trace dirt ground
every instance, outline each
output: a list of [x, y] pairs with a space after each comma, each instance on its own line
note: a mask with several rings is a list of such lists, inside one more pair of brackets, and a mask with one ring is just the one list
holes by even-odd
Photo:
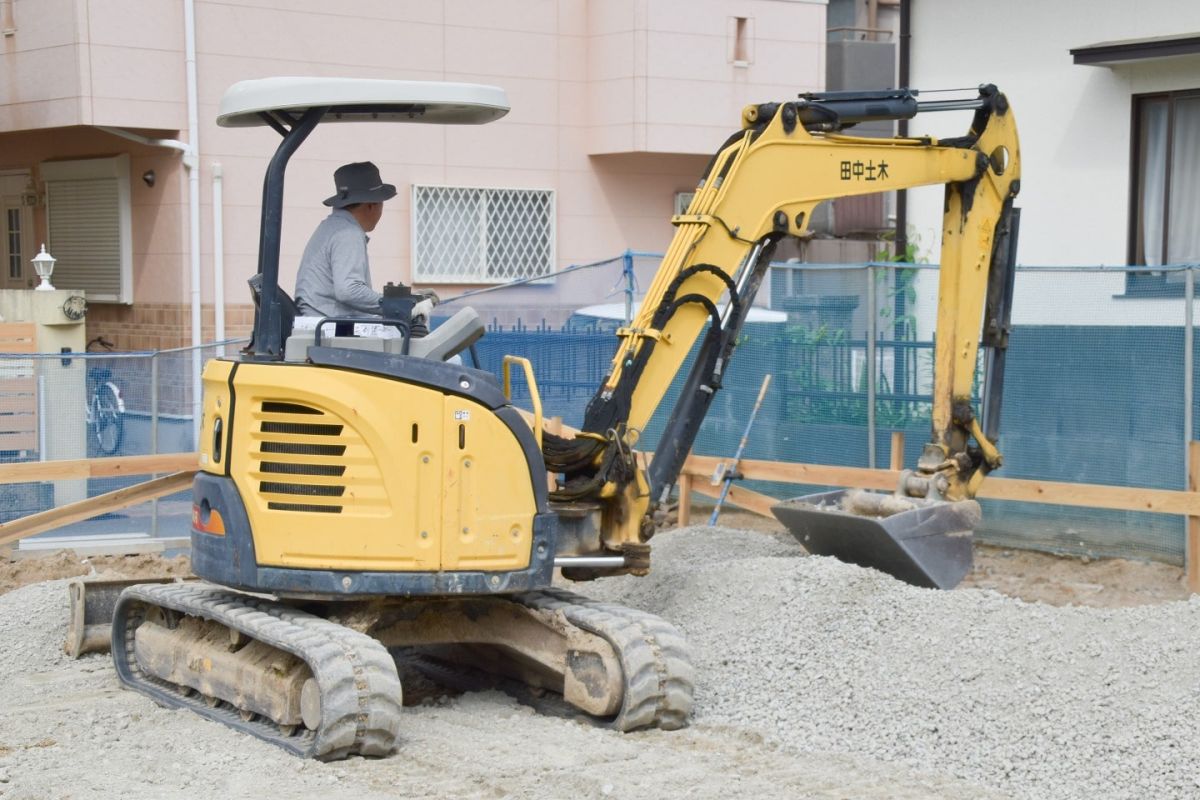
[[[1040, 602], [1055, 606], [1124, 607], [1185, 600], [1189, 595], [1181, 568], [1166, 564], [1119, 559], [1089, 560], [1013, 549], [976, 545], [974, 568], [960, 586], [987, 589], [1028, 602]], [[96, 575], [114, 578], [136, 578], [163, 574], [186, 575], [191, 569], [186, 556], [164, 559], [155, 555], [79, 557], [68, 551], [60, 551], [10, 562], [0, 554], [0, 595], [23, 585], [61, 578]], [[775, 520], [736, 509], [723, 510], [719, 524], [740, 529], [782, 533], [786, 530]], [[705, 520], [711, 509], [697, 503], [693, 510], [693, 521]]]
[[0, 554], [0, 595], [24, 585], [63, 578], [101, 575], [111, 578], [141, 578], [165, 574], [173, 576], [190, 575], [190, 561], [185, 555], [167, 559], [155, 554], [120, 556], [112, 555], [81, 557], [70, 551], [61, 550], [25, 557], [11, 562]]

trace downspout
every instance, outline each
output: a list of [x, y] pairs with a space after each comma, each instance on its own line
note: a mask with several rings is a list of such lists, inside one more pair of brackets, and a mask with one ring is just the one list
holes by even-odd
[[191, 276], [190, 294], [191, 300], [192, 390], [193, 443], [198, 450], [200, 430], [202, 402], [202, 384], [201, 379], [202, 357], [200, 347], [202, 343], [200, 237], [200, 213], [198, 103], [195, 42], [195, 21], [194, 0], [184, 0], [185, 20], [185, 47], [188, 117], [188, 139], [196, 163], [188, 170], [189, 188], [189, 212]]
[[[902, 88], [910, 88], [911, 0], [900, 0], [898, 86]], [[908, 262], [908, 251], [907, 226], [908, 222], [907, 203], [907, 190], [902, 189], [897, 192], [896, 205], [895, 260]], [[906, 333], [903, 321], [909, 311], [905, 307], [904, 280], [914, 280], [901, 271], [896, 273], [897, 278], [893, 314], [893, 338], [902, 339]], [[903, 348], [895, 352], [895, 375], [898, 381], [905, 381], [909, 369], [907, 354]], [[901, 137], [909, 136], [909, 127], [907, 118], [898, 121], [897, 135]]]
[[200, 348], [202, 341], [201, 327], [199, 158], [198, 147], [198, 107], [195, 60], [194, 0], [185, 0], [185, 47], [188, 105], [188, 142], [171, 139], [155, 139], [118, 128], [98, 126], [99, 130], [148, 146], [163, 147], [179, 151], [182, 155], [182, 162], [188, 174], [189, 194], [189, 242], [191, 321], [193, 445], [198, 448], [202, 398], [201, 367], [202, 363]]
[[[910, 78], [911, 0], [900, 0], [899, 42], [898, 85], [901, 88], [909, 88]], [[907, 244], [907, 190], [902, 189], [897, 191], [896, 212], [895, 256], [896, 260], [906, 260]], [[906, 138], [909, 134], [908, 119], [900, 119], [898, 123], [897, 135]]]
[[[212, 197], [213, 243], [214, 295], [214, 313], [215, 341], [222, 341], [226, 340], [223, 250], [223, 172], [221, 164], [215, 162], [212, 166]], [[225, 356], [224, 346], [220, 345], [217, 354], [220, 358]]]

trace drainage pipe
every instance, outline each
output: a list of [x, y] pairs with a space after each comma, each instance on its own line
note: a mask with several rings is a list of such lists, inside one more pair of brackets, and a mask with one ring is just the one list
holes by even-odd
[[188, 177], [189, 253], [190, 275], [189, 297], [191, 307], [192, 391], [193, 443], [198, 448], [202, 397], [201, 369], [202, 361], [200, 346], [202, 342], [201, 321], [199, 159], [198, 146], [198, 104], [196, 78], [194, 0], [184, 0], [185, 20], [185, 49], [187, 84], [188, 126], [188, 141], [152, 138], [117, 128], [99, 126], [99, 130], [148, 146], [164, 147], [179, 151]]
[[190, 272], [192, 370], [192, 424], [194, 446], [199, 447], [199, 428], [201, 419], [202, 397], [201, 369], [202, 365], [201, 298], [200, 231], [200, 210], [198, 130], [198, 97], [196, 69], [194, 0], [184, 0], [185, 22], [185, 51], [188, 119], [188, 139], [196, 163], [188, 171], [189, 186]]
[[[220, 163], [213, 163], [212, 168], [212, 198], [213, 244], [214, 294], [214, 313], [215, 341], [222, 342], [226, 340], [223, 247], [223, 171]], [[225, 353], [225, 345], [219, 345], [217, 355], [223, 357]]]

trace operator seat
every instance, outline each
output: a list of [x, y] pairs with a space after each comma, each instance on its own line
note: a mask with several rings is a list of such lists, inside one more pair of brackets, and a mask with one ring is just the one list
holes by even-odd
[[[404, 352], [404, 338], [399, 336], [385, 338], [377, 335], [359, 335], [343, 336], [322, 334], [321, 344], [326, 347], [364, 350], [409, 356], [437, 361], [447, 361], [470, 347], [484, 335], [485, 327], [477, 312], [472, 307], [464, 307], [432, 329], [427, 335], [408, 339], [408, 353]], [[316, 329], [302, 326], [291, 330], [284, 349], [284, 360], [291, 362], [302, 362], [308, 360], [308, 349], [316, 344]], [[369, 318], [365, 318], [357, 326], [380, 327]], [[294, 326], [294, 319], [289, 322]]]
[[[280, 310], [280, 335], [279, 340], [282, 344], [287, 342], [292, 333], [295, 319], [299, 313], [296, 304], [283, 288], [276, 285], [276, 297], [278, 301]], [[260, 313], [262, 278], [262, 274], [258, 273], [250, 278], [248, 282], [256, 312], [256, 317]], [[249, 345], [251, 348], [254, 344], [253, 339]]]

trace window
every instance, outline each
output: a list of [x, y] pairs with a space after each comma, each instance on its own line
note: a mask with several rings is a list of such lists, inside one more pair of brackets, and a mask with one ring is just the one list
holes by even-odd
[[674, 194], [674, 213], [677, 215], [685, 214], [687, 210], [694, 198], [696, 193], [695, 191], [681, 191]]
[[0, 0], [0, 30], [5, 37], [9, 37], [15, 35], [17, 31], [15, 8], [15, 0]]
[[6, 224], [8, 239], [7, 244], [8, 262], [8, 278], [13, 279], [20, 279], [24, 277], [23, 273], [24, 259], [22, 251], [22, 222], [20, 208], [8, 208], [6, 212]]
[[[1136, 96], [1134, 104], [1133, 180], [1134, 200], [1131, 211], [1130, 264], [1152, 266], [1200, 261], [1200, 90]], [[1147, 296], [1180, 296], [1183, 291], [1183, 272], [1151, 272], [1129, 273], [1126, 293]]]
[[748, 67], [753, 60], [751, 45], [753, 37], [753, 22], [751, 18], [745, 17], [731, 17], [730, 21], [729, 38], [729, 60], [735, 67]]
[[517, 189], [492, 189], [413, 185], [413, 280], [431, 283], [502, 283], [514, 280], [547, 276], [553, 272], [555, 253], [555, 211], [554, 192], [547, 190]]
[[85, 290], [89, 301], [132, 303], [132, 235], [129, 174], [129, 156], [121, 155], [116, 157], [73, 161], [43, 162], [40, 173], [46, 184], [47, 225], [47, 249], [57, 259], [52, 280], [58, 288]]

